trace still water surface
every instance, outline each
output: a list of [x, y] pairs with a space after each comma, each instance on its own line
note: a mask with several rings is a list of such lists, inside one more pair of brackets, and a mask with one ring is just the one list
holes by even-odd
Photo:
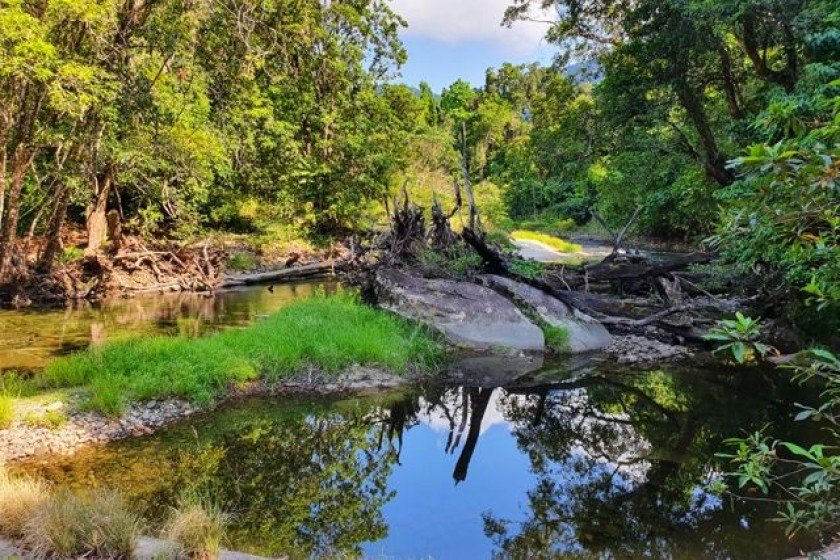
[[[426, 386], [397, 393], [338, 400], [286, 399], [250, 399], [177, 424], [158, 434], [83, 450], [70, 457], [47, 457], [18, 467], [74, 487], [119, 486], [145, 518], [151, 533], [187, 487], [209, 495], [231, 513], [229, 547], [264, 555], [289, 555], [293, 558], [341, 557], [462, 559], [498, 557], [521, 558], [621, 558], [726, 559], [784, 558], [797, 551], [757, 502], [729, 503], [703, 490], [725, 467], [715, 456], [723, 439], [768, 425], [774, 436], [802, 440], [791, 420], [791, 403], [802, 399], [774, 373], [665, 366], [649, 371], [625, 371], [600, 362], [551, 363], [523, 376], [481, 359], [473, 360], [460, 384]], [[54, 356], [118, 337], [163, 334], [198, 335], [208, 330], [241, 326], [332, 283], [306, 283], [221, 293], [210, 299], [186, 294], [138, 298], [59, 310], [0, 311], [0, 369], [38, 369]]]
[[152, 527], [164, 517], [183, 489], [196, 486], [232, 512], [229, 547], [264, 555], [290, 554], [292, 558], [352, 557], [465, 559], [472, 558], [785, 558], [797, 550], [768, 518], [773, 513], [752, 503], [729, 503], [703, 490], [722, 468], [714, 456], [723, 438], [769, 423], [784, 431], [790, 411], [771, 384], [758, 373], [734, 376], [694, 369], [667, 369], [645, 372], [608, 372], [597, 366], [568, 376], [561, 365], [543, 371], [537, 386], [523, 382], [506, 387], [426, 387], [395, 394], [336, 400], [247, 400], [199, 418], [189, 419], [159, 434], [82, 451], [69, 458], [47, 458], [23, 467], [58, 483], [81, 487], [104, 485], [122, 488]]

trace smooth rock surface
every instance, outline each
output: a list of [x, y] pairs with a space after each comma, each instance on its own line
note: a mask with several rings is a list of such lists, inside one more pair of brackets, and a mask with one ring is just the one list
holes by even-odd
[[497, 275], [482, 275], [481, 280], [489, 287], [509, 295], [521, 305], [525, 305], [532, 310], [544, 321], [550, 325], [566, 329], [569, 334], [568, 349], [569, 353], [579, 353], [602, 350], [610, 345], [612, 341], [612, 337], [603, 325], [593, 318], [575, 309], [571, 308], [559, 300], [532, 286]]
[[376, 274], [376, 287], [380, 305], [404, 317], [426, 323], [440, 332], [456, 345], [473, 349], [489, 349], [500, 348], [529, 351], [542, 351], [545, 347], [544, 337], [541, 329], [522, 314], [514, 304], [496, 292], [486, 287], [471, 283], [439, 279], [427, 279], [411, 276], [395, 269], [381, 269]]
[[[153, 560], [163, 558], [175, 558], [176, 554], [173, 544], [163, 540], [146, 537], [137, 537], [135, 555], [136, 560]], [[217, 555], [218, 560], [265, 560], [265, 557], [221, 549]]]

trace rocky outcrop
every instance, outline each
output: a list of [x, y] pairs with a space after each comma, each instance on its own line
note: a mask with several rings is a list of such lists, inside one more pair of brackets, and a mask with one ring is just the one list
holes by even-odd
[[520, 305], [528, 308], [547, 324], [565, 329], [569, 335], [567, 350], [571, 353], [578, 353], [601, 350], [609, 346], [612, 342], [612, 338], [604, 326], [597, 320], [575, 309], [571, 308], [557, 299], [534, 287], [497, 275], [484, 275], [479, 277], [485, 285], [510, 297]]
[[440, 332], [453, 344], [470, 349], [489, 349], [500, 348], [529, 351], [543, 351], [545, 346], [542, 330], [521, 313], [513, 303], [492, 289], [472, 283], [440, 279], [426, 279], [412, 276], [395, 269], [380, 269], [376, 274], [376, 292], [381, 306], [407, 318], [427, 324]]

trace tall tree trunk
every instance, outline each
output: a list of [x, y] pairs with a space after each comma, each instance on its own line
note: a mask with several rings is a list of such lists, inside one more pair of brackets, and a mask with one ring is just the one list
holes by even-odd
[[727, 158], [719, 151], [701, 101], [697, 96], [686, 79], [682, 78], [677, 84], [677, 94], [680, 102], [698, 134], [702, 148], [702, 158], [707, 175], [719, 184], [725, 186], [731, 184], [734, 180], [734, 176], [730, 170], [726, 168]]
[[0, 138], [0, 227], [1, 229], [4, 219], [7, 182], [7, 161], [6, 140], [6, 136], [4, 133]]
[[65, 222], [70, 198], [70, 189], [62, 183], [56, 190], [56, 202], [49, 220], [46, 231], [46, 244], [37, 266], [39, 271], [46, 273], [51, 271], [56, 256], [62, 248], [61, 243], [61, 231]]
[[743, 117], [739, 100], [740, 97], [736, 80], [732, 70], [732, 60], [726, 45], [721, 42], [718, 47], [718, 51], [721, 63], [721, 74], [723, 87], [727, 101], [727, 104], [730, 116], [734, 119], [739, 119]]
[[20, 143], [15, 151], [12, 164], [11, 184], [8, 190], [6, 215], [0, 230], [0, 279], [4, 279], [8, 274], [17, 239], [17, 232], [20, 210], [20, 197], [26, 174], [26, 170], [32, 160], [32, 154]]
[[106, 240], [108, 228], [107, 221], [107, 202], [113, 182], [114, 176], [114, 169], [112, 164], [106, 165], [101, 177], [94, 176], [94, 196], [88, 208], [86, 218], [86, 226], [88, 237], [88, 241], [85, 253], [89, 255], [97, 252]]
[[[466, 125], [463, 121], [461, 124], [462, 170], [465, 189], [467, 194], [469, 209], [469, 226], [471, 230], [481, 233], [481, 224], [476, 205], [469, 172], [469, 163], [467, 150], [466, 129]], [[476, 230], [476, 223], [478, 227]]]
[[787, 66], [781, 70], [774, 70], [768, 65], [765, 57], [760, 51], [757, 35], [756, 22], [756, 15], [751, 11], [746, 11], [741, 19], [742, 29], [742, 42], [745, 52], [752, 63], [757, 75], [765, 81], [779, 85], [787, 91], [791, 91], [795, 87], [797, 67], [797, 55], [791, 31], [786, 33], [785, 46], [785, 52], [787, 59]]

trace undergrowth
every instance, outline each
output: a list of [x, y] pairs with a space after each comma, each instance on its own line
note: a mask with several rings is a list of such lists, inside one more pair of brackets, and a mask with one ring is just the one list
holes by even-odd
[[440, 358], [440, 347], [426, 331], [388, 313], [371, 308], [359, 302], [355, 296], [343, 292], [332, 296], [319, 295], [290, 305], [247, 328], [220, 332], [203, 338], [163, 337], [116, 341], [53, 361], [39, 377], [40, 387], [84, 387], [89, 391], [85, 407], [109, 415], [119, 415], [130, 401], [170, 397], [183, 397], [199, 404], [207, 404], [224, 392], [230, 384], [263, 378], [272, 381], [290, 376], [308, 367], [314, 367], [326, 373], [335, 373], [354, 364], [381, 366], [393, 371], [403, 371], [411, 364], [429, 368]]
[[511, 272], [524, 278], [530, 279], [534, 279], [544, 274], [546, 269], [545, 264], [541, 262], [532, 260], [516, 259], [518, 260], [512, 260], [509, 265]]
[[226, 263], [227, 268], [237, 271], [245, 271], [255, 269], [258, 263], [258, 260], [256, 256], [250, 253], [238, 252], [231, 257]]

